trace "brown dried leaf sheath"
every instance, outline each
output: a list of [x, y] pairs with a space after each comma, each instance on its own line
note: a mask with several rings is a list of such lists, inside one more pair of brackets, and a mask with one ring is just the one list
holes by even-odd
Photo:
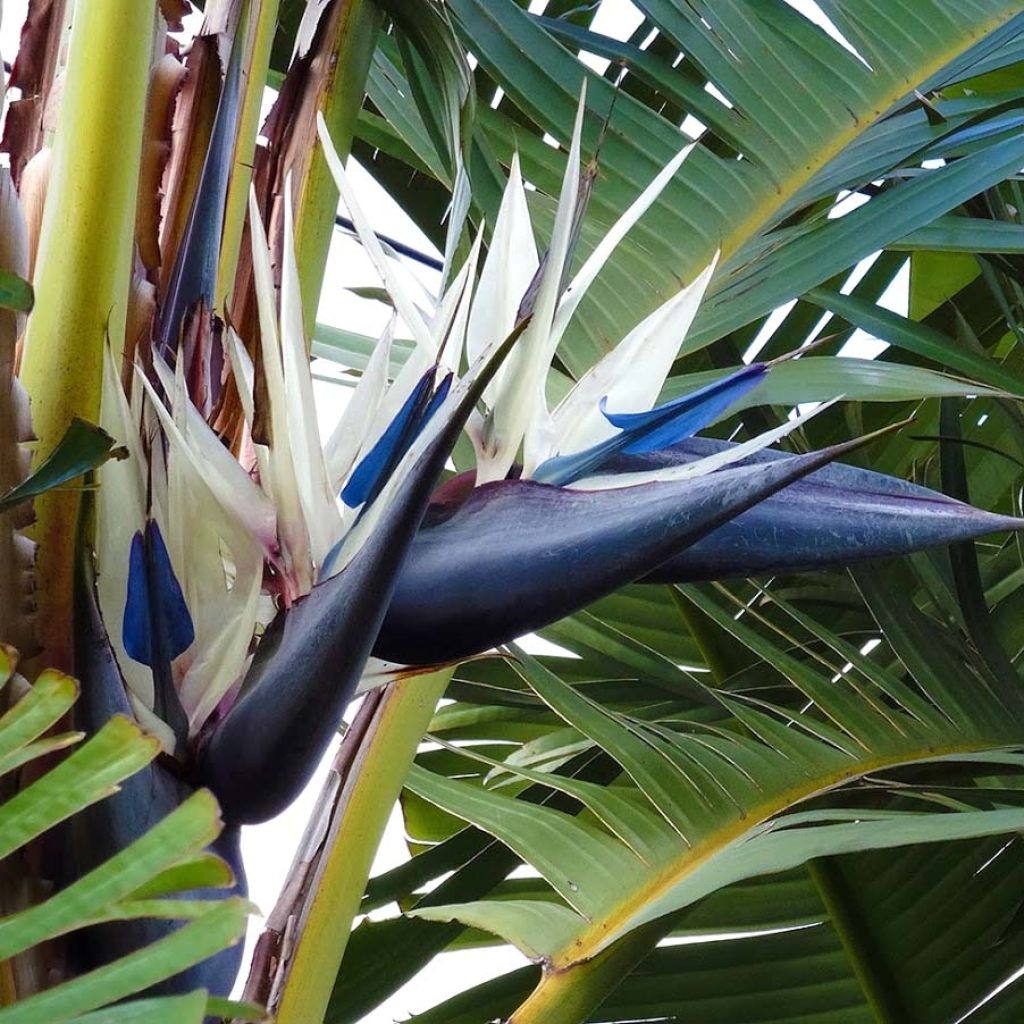
[[15, 184], [19, 184], [24, 167], [43, 145], [44, 114], [54, 83], [67, 0], [30, 0], [18, 51], [8, 85], [21, 90], [21, 98], [12, 102], [6, 120], [0, 150], [10, 154], [10, 165]]
[[[0, 641], [17, 646], [26, 657], [37, 651], [34, 627], [33, 573], [35, 545], [18, 531], [32, 521], [31, 505], [25, 504], [0, 515]], [[23, 327], [24, 317], [11, 311], [0, 310], [0, 493], [4, 493], [23, 479], [27, 473], [30, 455], [21, 443], [31, 439], [28, 400], [14, 374], [16, 342]], [[0, 168], [0, 267], [24, 276], [28, 271], [27, 236], [23, 215], [10, 172]]]

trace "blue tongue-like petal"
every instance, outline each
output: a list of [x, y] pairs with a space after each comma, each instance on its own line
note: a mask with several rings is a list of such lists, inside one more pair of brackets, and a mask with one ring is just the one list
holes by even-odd
[[152, 665], [152, 646], [150, 632], [150, 618], [148, 577], [142, 532], [137, 530], [132, 539], [130, 550], [127, 594], [123, 617], [122, 632], [123, 645], [127, 654], [134, 660], [146, 665]]
[[634, 439], [620, 450], [627, 454], [638, 454], [656, 451], [693, 436], [726, 412], [728, 408], [759, 384], [766, 374], [765, 364], [754, 364], [724, 378], [645, 413], [608, 413], [605, 398], [600, 403], [601, 412], [609, 422]]
[[554, 457], [541, 464], [532, 476], [539, 482], [561, 486], [597, 472], [613, 457], [620, 454], [639, 454], [660, 450], [692, 436], [718, 418], [734, 403], [759, 384], [767, 371], [766, 365], [758, 363], [745, 367], [723, 379], [646, 412], [636, 413], [607, 413], [605, 398], [600, 403], [601, 411], [612, 425], [620, 429], [620, 433], [583, 451], [571, 455]]
[[153, 668], [163, 661], [169, 662], [188, 648], [195, 640], [194, 626], [157, 522], [148, 520], [145, 532], [136, 531], [131, 543], [126, 603], [123, 620], [123, 641], [126, 652], [134, 660]]
[[341, 500], [353, 509], [374, 499], [400, 460], [443, 402], [450, 388], [452, 378], [449, 373], [434, 392], [436, 366], [432, 366], [423, 375], [377, 442], [358, 464], [341, 492]]

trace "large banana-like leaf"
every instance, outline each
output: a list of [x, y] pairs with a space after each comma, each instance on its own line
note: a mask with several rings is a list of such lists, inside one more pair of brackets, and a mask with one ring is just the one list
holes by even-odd
[[[930, 227], [937, 218], [1018, 168], [1021, 137], [990, 119], [997, 106], [993, 96], [953, 96], [955, 83], [1017, 61], [1024, 20], [1016, 4], [995, 0], [966, 4], [935, 0], [920, 4], [829, 2], [822, 9], [847, 42], [845, 46], [781, 0], [716, 4], [653, 0], [637, 4], [645, 17], [644, 30], [626, 44], [588, 30], [573, 16], [537, 18], [509, 0], [455, 0], [449, 6], [464, 42], [481, 63], [477, 81], [496, 83], [504, 92], [494, 111], [480, 109], [473, 174], [479, 212], [493, 223], [493, 160], [509, 161], [513, 146], [519, 150], [525, 176], [551, 194], [562, 156], [541, 141], [541, 131], [567, 141], [581, 79], [589, 79], [587, 136], [592, 147], [606, 116], [610, 120], [600, 148], [601, 173], [591, 201], [592, 226], [581, 235], [585, 249], [684, 143], [677, 114], [690, 112], [709, 128], [704, 141], [604, 272], [561, 348], [565, 366], [577, 374], [591, 364], [628, 326], [701, 269], [719, 246], [724, 256], [687, 346], [690, 351], [749, 323], [885, 246], [955, 247], [955, 240]], [[440, 166], [421, 118], [399, 99], [408, 94], [393, 47], [379, 52], [369, 91], [375, 106], [424, 167]], [[887, 186], [862, 207], [840, 218], [827, 217], [840, 191], [885, 178]], [[629, 70], [613, 103], [612, 83], [571, 58], [580, 50], [619, 61]], [[968, 132], [976, 150], [927, 174], [913, 173], [923, 157], [961, 155]], [[938, 117], [914, 96], [941, 88], [952, 93], [935, 101]], [[1021, 91], [1011, 89], [998, 100], [1019, 104]], [[537, 215], [543, 216], [544, 200], [536, 197]]]
[[[627, 778], [609, 789], [532, 770], [525, 758], [508, 758], [500, 772], [492, 768], [492, 791], [421, 769], [410, 778], [411, 790], [493, 833], [534, 865], [559, 895], [507, 893], [499, 900], [417, 909], [417, 915], [432, 920], [457, 920], [498, 931], [546, 966], [540, 985], [513, 1020], [582, 1020], [588, 1007], [573, 1001], [593, 984], [593, 973], [615, 974], [615, 949], [628, 948], [630, 932], [644, 953], [652, 944], [644, 929], [672, 930], [669, 914], [742, 877], [780, 871], [823, 855], [999, 833], [1019, 813], [1016, 793], [999, 783], [994, 797], [967, 784], [952, 800], [938, 800], [916, 785], [899, 810], [864, 795], [821, 801], [821, 794], [844, 781], [924, 762], [964, 760], [975, 774], [988, 774], [982, 763], [1019, 764], [1010, 750], [1021, 743], [1003, 708], [1019, 700], [1014, 685], [985, 674], [968, 678], [920, 614], [883, 606], [880, 619], [908, 664], [920, 650], [912, 682], [876, 666], [849, 644], [786, 608], [856, 670], [835, 680], [774, 646], [732, 614], [720, 594], [687, 590], [704, 613], [775, 665], [811, 703], [805, 712], [773, 703], [773, 691], [719, 691], [720, 700], [747, 729], [684, 723], [679, 711], [625, 715], [601, 708], [530, 660], [522, 671], [585, 745], [597, 743], [623, 767]], [[911, 1006], [911, 1013], [881, 1019], [931, 1020], [929, 1006], [965, 1013], [1011, 972], [1021, 954], [1013, 932], [1005, 932], [1017, 905], [995, 895], [1015, 877], [1017, 851], [1003, 841], [937, 847], [937, 853], [866, 854], [840, 861], [851, 881], [812, 871], [811, 880], [835, 933], [828, 941], [848, 991], [815, 985], [790, 1007], [848, 1009], [851, 1020], [870, 1020], [874, 1003]], [[767, 974], [726, 982], [728, 964], [750, 958], [753, 950], [737, 939], [735, 952], [661, 951], [621, 995], [611, 1020], [658, 1014], [639, 997], [647, 971], [682, 971], [662, 997], [698, 1020], [791, 1020], [770, 1001], [747, 1017]], [[999, 955], [954, 975], [922, 970], [903, 976], [897, 965], [937, 939], [934, 929], [906, 931], [922, 908], [912, 894], [892, 882], [923, 861], [929, 880], [939, 873], [938, 914], [975, 906], [957, 918], [952, 945], [996, 942]], [[512, 772], [571, 795], [587, 809], [576, 817], [502, 796], [494, 783]], [[765, 956], [790, 960], [793, 982], [826, 947], [794, 934], [789, 945], [764, 938]], [[771, 927], [756, 900], [744, 905], [745, 920], [721, 921], [720, 928]], [[858, 921], [857, 900], [864, 901], [871, 931], [859, 952], [843, 907]], [[769, 806], [780, 795], [788, 809], [802, 798], [796, 790], [819, 799], [780, 822]], [[701, 973], [719, 963], [719, 982]], [[811, 911], [813, 921], [826, 918], [820, 907]], [[901, 910], [887, 909], [902, 892]], [[972, 879], [952, 885], [961, 870]], [[523, 975], [519, 995], [532, 979]]]

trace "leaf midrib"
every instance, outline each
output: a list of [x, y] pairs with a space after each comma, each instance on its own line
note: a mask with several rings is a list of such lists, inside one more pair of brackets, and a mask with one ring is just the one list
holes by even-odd
[[[972, 47], [1019, 14], [1020, 10], [1007, 10], [1003, 15], [994, 17], [983, 28], [960, 38], [967, 44], [951, 48], [926, 67], [912, 83], [899, 83], [876, 104], [868, 116], [855, 116], [848, 131], [835, 134], [832, 146], [820, 149], [805, 166], [803, 173], [792, 174], [782, 181], [777, 190], [768, 194], [765, 201], [753, 209], [750, 215], [722, 240], [723, 261], [741, 249], [745, 243], [759, 234], [787, 204], [825, 167], [889, 109]], [[711, 292], [716, 290], [712, 285]]]
[[787, 788], [774, 798], [749, 809], [744, 817], [714, 831], [700, 843], [687, 849], [682, 857], [675, 859], [642, 886], [600, 918], [596, 918], [565, 947], [551, 955], [549, 972], [563, 973], [579, 963], [590, 959], [628, 931], [628, 925], [643, 907], [656, 902], [723, 850], [780, 813], [801, 802], [834, 789], [851, 781], [881, 770], [988, 751], [1011, 744], [1009, 740], [999, 743], [980, 741], [929, 748], [916, 754], [882, 756], [858, 762], [849, 769], [826, 773], [804, 784]]

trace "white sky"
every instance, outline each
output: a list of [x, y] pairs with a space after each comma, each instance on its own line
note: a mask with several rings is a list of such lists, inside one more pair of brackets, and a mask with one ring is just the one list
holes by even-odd
[[[525, 958], [507, 946], [498, 948], [441, 954], [407, 986], [364, 1019], [364, 1024], [387, 1024], [424, 1010], [460, 991], [525, 963]], [[272, 907], [333, 755], [333, 746], [301, 796], [287, 811], [269, 823], [243, 830], [243, 847], [252, 900], [267, 913]], [[381, 304], [353, 296], [346, 288], [379, 283], [359, 243], [339, 230], [332, 244], [317, 319], [376, 337], [390, 314]], [[356, 166], [353, 176], [357, 194], [377, 231], [438, 256], [431, 243], [369, 174]], [[605, 0], [593, 24], [595, 30], [624, 39], [640, 22], [640, 15], [628, 0]], [[408, 859], [401, 819], [396, 810], [383, 838], [374, 867], [375, 875]], [[0, 25], [0, 54], [12, 61], [28, 0], [5, 0]], [[339, 415], [348, 389], [317, 379], [315, 387], [321, 430], [325, 438]], [[901, 275], [883, 298], [882, 304], [905, 313], [907, 288], [906, 275]], [[815, 4], [807, 0], [787, 1], [834, 33]], [[850, 343], [857, 355], [874, 354], [885, 346], [864, 336]], [[436, 286], [438, 274], [420, 266], [410, 267], [430, 291]], [[313, 371], [325, 376], [337, 376], [337, 368], [317, 359]], [[261, 920], [254, 920], [247, 942], [248, 949], [261, 929]], [[789, 309], [777, 311], [766, 330], [765, 338]], [[603, 71], [606, 61], [585, 57], [588, 63]], [[546, 0], [532, 0], [531, 9], [543, 8]], [[687, 123], [684, 128], [699, 130], [700, 125]]]

